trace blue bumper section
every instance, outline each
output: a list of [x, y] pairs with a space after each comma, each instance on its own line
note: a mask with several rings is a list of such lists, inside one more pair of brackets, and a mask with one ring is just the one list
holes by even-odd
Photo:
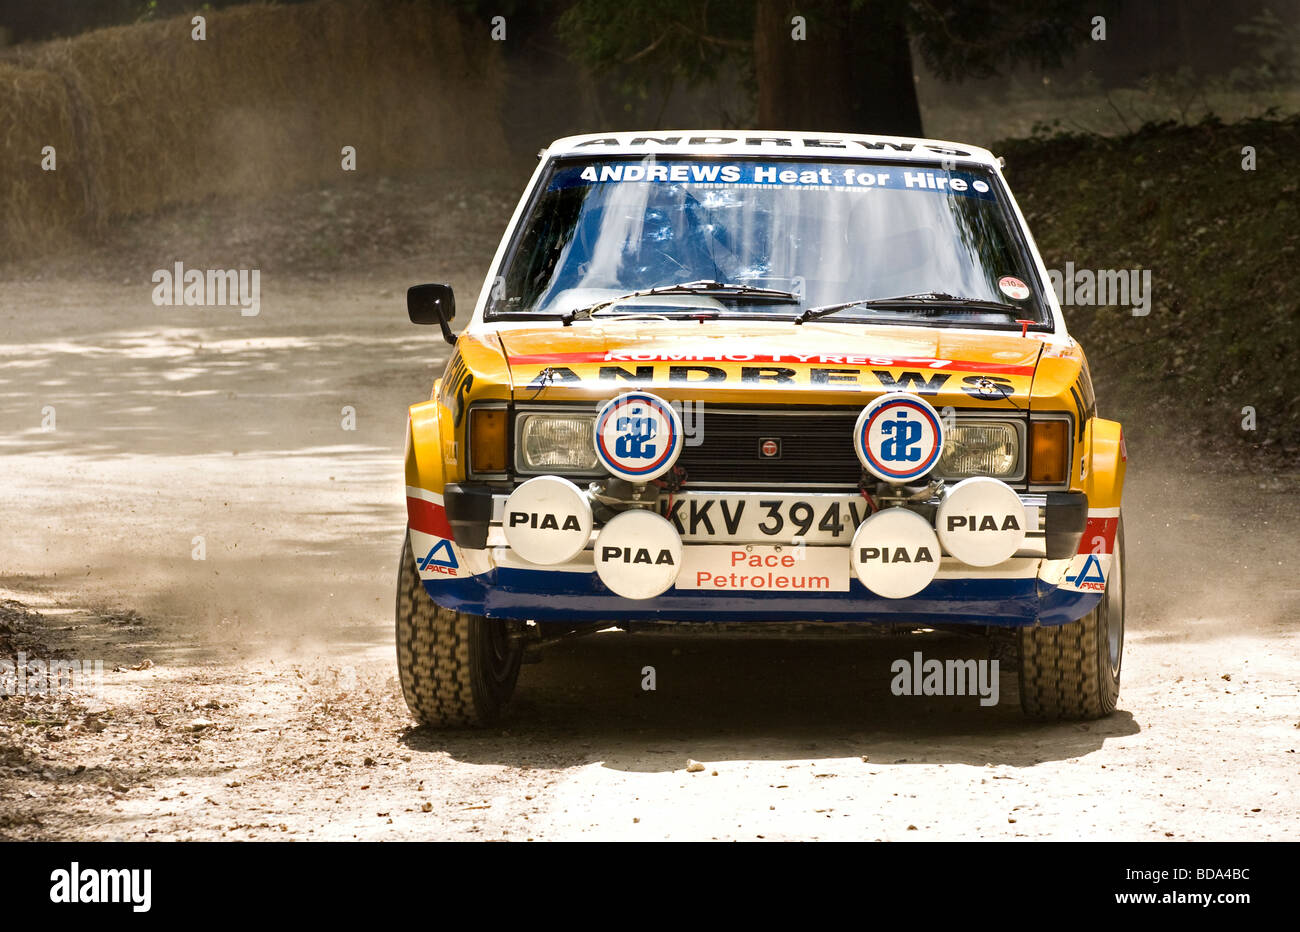
[[664, 621], [701, 622], [776, 622], [823, 621], [889, 624], [964, 624], [1012, 627], [1065, 624], [1087, 614], [1100, 601], [1101, 593], [1066, 590], [1031, 579], [937, 579], [913, 598], [889, 599], [875, 595], [853, 578], [848, 592], [743, 595], [738, 593], [671, 589], [657, 598], [642, 601], [625, 599], [607, 589], [596, 574], [498, 568], [480, 576], [424, 582], [432, 599], [445, 608], [488, 617], [543, 622], [641, 622]]

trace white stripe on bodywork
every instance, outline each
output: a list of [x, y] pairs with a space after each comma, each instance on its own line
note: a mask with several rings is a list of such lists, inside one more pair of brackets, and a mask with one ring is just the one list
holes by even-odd
[[408, 485], [406, 488], [406, 496], [427, 501], [434, 504], [440, 505], [444, 505], [444, 499], [441, 494], [432, 492], [418, 487], [413, 487]]

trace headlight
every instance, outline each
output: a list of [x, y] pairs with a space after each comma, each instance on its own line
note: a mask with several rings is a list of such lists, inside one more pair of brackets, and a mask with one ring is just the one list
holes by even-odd
[[964, 478], [974, 476], [986, 476], [996, 478], [1006, 478], [1016, 475], [1019, 462], [1019, 435], [1015, 425], [1008, 423], [959, 424], [946, 432], [943, 452], [935, 471], [946, 478]]
[[519, 449], [522, 466], [527, 470], [544, 469], [554, 471], [572, 470], [588, 472], [597, 468], [598, 463], [593, 444], [594, 416], [522, 415], [519, 436]]

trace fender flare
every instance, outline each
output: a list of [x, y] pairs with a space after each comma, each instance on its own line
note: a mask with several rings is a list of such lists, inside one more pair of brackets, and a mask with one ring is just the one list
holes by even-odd
[[442, 452], [442, 439], [439, 402], [433, 399], [409, 407], [405, 457], [405, 478], [407, 487], [419, 489], [441, 496], [445, 482]]
[[1084, 490], [1087, 494], [1090, 509], [1120, 508], [1127, 465], [1127, 453], [1120, 422], [1093, 417], [1089, 422], [1085, 438], [1087, 472], [1084, 478]]

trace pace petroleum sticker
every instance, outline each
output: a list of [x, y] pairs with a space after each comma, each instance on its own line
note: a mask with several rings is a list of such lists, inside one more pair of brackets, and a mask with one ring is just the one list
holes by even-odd
[[870, 473], [887, 482], [901, 484], [913, 481], [927, 474], [937, 462], [943, 447], [943, 429], [938, 415], [930, 404], [918, 396], [903, 392], [892, 392], [880, 396], [864, 408], [855, 425], [854, 446], [860, 462]]
[[998, 285], [1003, 294], [1014, 300], [1021, 301], [1026, 300], [1030, 295], [1030, 290], [1026, 284], [1018, 278], [1013, 276], [1004, 276], [1000, 278]]
[[683, 444], [682, 424], [678, 414], [669, 403], [653, 394], [642, 392], [629, 392], [616, 397], [602, 407], [595, 420], [595, 445], [598, 458], [611, 474], [635, 482], [650, 481], [669, 471], [675, 463]]

